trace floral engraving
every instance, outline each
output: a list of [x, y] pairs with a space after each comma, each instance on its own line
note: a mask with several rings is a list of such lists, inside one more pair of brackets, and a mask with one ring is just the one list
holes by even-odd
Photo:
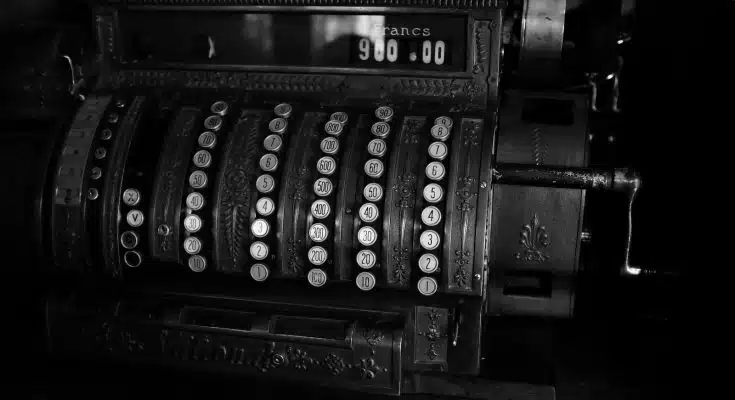
[[537, 214], [534, 215], [529, 224], [522, 226], [519, 243], [523, 246], [523, 251], [515, 253], [516, 259], [529, 263], [539, 263], [547, 261], [549, 257], [543, 250], [549, 246], [549, 239], [546, 231], [546, 227], [541, 225]]
[[401, 208], [413, 208], [415, 203], [416, 189], [415, 185], [416, 181], [416, 176], [409, 172], [408, 174], [399, 176], [397, 183], [393, 185], [392, 190], [398, 194], [398, 199], [395, 203], [395, 206]]
[[467, 123], [463, 130], [462, 142], [465, 147], [470, 146], [475, 147], [479, 145], [479, 138], [478, 136], [480, 128], [480, 124], [476, 122]]
[[393, 262], [391, 275], [392, 283], [398, 283], [404, 286], [407, 282], [408, 276], [408, 263], [409, 249], [405, 248], [401, 249], [400, 246], [394, 246], [392, 258]]
[[463, 212], [468, 212], [474, 209], [474, 200], [477, 196], [477, 193], [472, 190], [476, 182], [476, 178], [472, 177], [460, 177], [458, 181], [458, 189], [455, 193], [459, 200], [457, 207], [457, 209]]
[[289, 199], [300, 200], [304, 198], [306, 185], [304, 177], [308, 174], [309, 170], [307, 166], [302, 165], [297, 171], [288, 178], [289, 186], [293, 189], [289, 195]]
[[282, 355], [275, 352], [275, 342], [268, 342], [264, 347], [261, 353], [257, 358], [252, 361], [252, 365], [257, 369], [262, 372], [266, 372], [271, 369], [277, 368], [285, 364], [285, 359]]
[[446, 334], [441, 332], [441, 328], [439, 322], [440, 315], [438, 310], [434, 308], [430, 308], [428, 312], [424, 315], [428, 318], [429, 322], [427, 329], [423, 332], [419, 332], [418, 335], [426, 338], [429, 342], [425, 352], [426, 357], [430, 360], [435, 360], [440, 354], [440, 348], [438, 340], [446, 337]]
[[287, 346], [286, 351], [289, 364], [293, 366], [296, 369], [302, 371], [307, 371], [311, 366], [315, 364], [315, 360], [310, 357], [306, 352], [300, 349], [293, 348], [292, 346]]
[[333, 353], [328, 353], [324, 358], [322, 364], [333, 376], [337, 376], [341, 374], [348, 366], [342, 358]]
[[476, 45], [475, 63], [473, 66], [473, 73], [484, 73], [488, 62], [488, 48], [489, 48], [487, 31], [489, 23], [488, 21], [476, 21], [474, 24], [475, 46]]
[[365, 338], [368, 344], [372, 347], [381, 344], [384, 339], [384, 335], [381, 331], [373, 329], [372, 329], [365, 331], [363, 335]]
[[287, 261], [289, 268], [293, 273], [298, 273], [302, 271], [303, 265], [303, 261], [300, 256], [300, 250], [303, 245], [303, 241], [299, 239], [289, 238], [287, 241], [288, 244], [287, 249], [288, 256]]
[[469, 273], [466, 268], [470, 263], [471, 254], [469, 250], [462, 251], [461, 249], [456, 249], [454, 258], [455, 270], [454, 276], [452, 277], [453, 281], [457, 286], [461, 287], [466, 288], [469, 283], [470, 278]]
[[359, 372], [362, 379], [374, 379], [378, 373], [383, 372], [387, 372], [387, 368], [380, 367], [376, 362], [374, 355], [371, 354], [371, 356], [367, 358], [360, 359], [360, 363], [354, 366], [359, 369]]

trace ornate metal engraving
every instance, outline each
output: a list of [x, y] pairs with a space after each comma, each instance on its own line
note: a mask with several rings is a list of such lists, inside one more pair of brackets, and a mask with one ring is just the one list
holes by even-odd
[[471, 253], [469, 250], [465, 250], [457, 249], [454, 253], [454, 258], [455, 272], [452, 278], [454, 283], [458, 286], [464, 288], [468, 287], [470, 282], [470, 274], [467, 270], [471, 261]]
[[429, 324], [427, 330], [423, 332], [419, 332], [419, 336], [424, 336], [428, 341], [428, 346], [425, 351], [426, 356], [429, 360], [434, 361], [440, 356], [438, 340], [442, 338], [446, 337], [446, 333], [441, 332], [439, 324], [439, 312], [434, 308], [430, 308], [426, 315], [429, 320]]
[[489, 37], [488, 35], [489, 21], [474, 21], [475, 51], [475, 63], [473, 66], [473, 73], [477, 74], [486, 72], [486, 67], [488, 63], [489, 43]]
[[397, 183], [393, 185], [392, 190], [398, 194], [398, 198], [395, 203], [395, 206], [401, 208], [413, 208], [415, 203], [416, 189], [415, 185], [417, 180], [415, 175], [410, 172], [404, 175], [399, 175]]
[[408, 267], [409, 257], [409, 248], [404, 248], [402, 249], [398, 246], [394, 246], [392, 250], [393, 250], [392, 261], [393, 259], [392, 270], [390, 276], [391, 282], [396, 283], [403, 285], [407, 284], [409, 273]]
[[416, 356], [423, 356], [418, 359], [427, 362], [443, 362], [446, 358], [446, 339], [448, 335], [446, 331], [447, 317], [447, 311], [443, 309], [421, 307], [417, 307], [416, 311], [417, 325], [417, 336], [424, 338], [426, 341], [419, 341], [415, 344], [417, 352], [422, 352]]
[[456, 208], [464, 213], [474, 210], [475, 206], [474, 203], [477, 193], [474, 189], [477, 180], [473, 177], [462, 177], [458, 179], [458, 184], [459, 188], [454, 192], [459, 200]]
[[397, 79], [396, 83], [393, 87], [393, 91], [405, 96], [418, 96], [441, 97], [451, 97], [457, 88], [453, 81], [449, 79], [406, 78], [404, 79]]
[[302, 165], [295, 173], [288, 177], [289, 187], [292, 188], [291, 192], [288, 197], [295, 200], [301, 200], [304, 198], [305, 192], [307, 186], [306, 182], [307, 181], [303, 178], [309, 174], [309, 169], [306, 165]]
[[462, 144], [466, 147], [468, 146], [475, 147], [479, 146], [479, 140], [478, 136], [480, 129], [480, 124], [476, 123], [467, 123], [463, 128]]
[[300, 248], [303, 246], [304, 242], [299, 239], [289, 238], [287, 242], [288, 244], [287, 248], [288, 258], [287, 260], [290, 271], [296, 274], [300, 273], [303, 269], [303, 261], [300, 255]]
[[272, 369], [278, 368], [284, 365], [286, 361], [284, 356], [275, 352], [275, 342], [268, 342], [264, 347], [259, 356], [252, 361], [252, 365], [257, 369], [262, 372], [266, 372]]
[[482, 96], [485, 92], [485, 87], [474, 79], [470, 79], [465, 81], [462, 87], [462, 92], [467, 99], [467, 101], [471, 103], [475, 102], [478, 97]]
[[345, 363], [343, 359], [337, 355], [333, 353], [329, 353], [325, 355], [324, 359], [321, 364], [331, 375], [336, 376], [340, 375], [349, 365]]
[[503, 0], [429, 0], [417, 2], [413, 0], [136, 0], [135, 5], [185, 6], [338, 6], [361, 7], [411, 7], [457, 9], [483, 9], [503, 7], [507, 2]]
[[364, 336], [368, 344], [372, 347], [379, 345], [383, 342], [384, 338], [383, 332], [375, 329], [371, 329], [364, 332]]
[[379, 366], [377, 363], [374, 356], [374, 349], [370, 357], [360, 359], [360, 363], [358, 365], [354, 365], [354, 367], [359, 369], [359, 372], [362, 379], [373, 379], [381, 372], [387, 372], [389, 369]]
[[546, 151], [545, 145], [543, 147], [541, 135], [542, 129], [537, 127], [532, 130], [532, 137], [533, 157], [535, 164], [538, 166], [543, 165]]
[[409, 118], [405, 120], [402, 133], [402, 140], [404, 144], [409, 144], [414, 145], [419, 143], [419, 135], [425, 123], [424, 119]]
[[543, 250], [549, 246], [549, 239], [546, 231], [546, 227], [541, 225], [537, 214], [534, 215], [529, 224], [522, 226], [519, 243], [523, 246], [523, 251], [515, 253], [516, 259], [529, 263], [539, 263], [547, 261], [549, 257]]
[[300, 371], [307, 371], [310, 367], [314, 365], [318, 365], [318, 362], [308, 355], [306, 351], [291, 346], [287, 346], [286, 351], [288, 363], [296, 369]]

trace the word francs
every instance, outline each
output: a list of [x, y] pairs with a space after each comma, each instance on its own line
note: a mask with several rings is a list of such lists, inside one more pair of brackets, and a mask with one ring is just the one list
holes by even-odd
[[373, 34], [382, 34], [385, 36], [403, 36], [426, 37], [431, 36], [431, 28], [420, 28], [416, 27], [412, 28], [404, 27], [388, 26], [380, 24], [374, 24], [371, 28]]

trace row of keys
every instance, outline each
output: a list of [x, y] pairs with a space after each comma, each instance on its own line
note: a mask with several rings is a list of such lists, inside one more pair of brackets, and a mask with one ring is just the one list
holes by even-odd
[[[141, 253], [135, 249], [140, 245], [140, 235], [134, 230], [126, 230], [121, 234], [119, 239], [122, 247], [126, 250], [123, 256], [123, 261], [127, 267], [135, 268], [141, 265], [143, 258]], [[140, 191], [134, 188], [127, 188], [123, 191], [122, 198], [123, 204], [131, 208], [139, 205], [142, 199]], [[131, 209], [126, 214], [126, 222], [130, 227], [135, 228], [141, 227], [145, 219], [143, 212], [137, 209]], [[112, 129], [106, 128], [102, 130], [100, 137], [103, 141], [111, 140], [113, 136]], [[100, 146], [95, 152], [95, 159], [104, 159], [106, 156], [106, 150]], [[102, 170], [95, 166], [92, 171], [92, 179], [99, 179], [102, 175]], [[116, 113], [111, 113], [107, 119], [107, 123], [114, 124], [118, 121], [119, 117]], [[118, 99], [115, 104], [117, 108], [124, 108], [126, 104], [123, 99]]]
[[[438, 227], [442, 220], [442, 214], [439, 208], [434, 205], [441, 202], [444, 198], [444, 189], [438, 182], [442, 181], [446, 175], [446, 168], [442, 162], [448, 154], [448, 148], [445, 142], [450, 137], [453, 121], [448, 117], [442, 116], [435, 119], [435, 123], [431, 129], [431, 135], [436, 141], [430, 144], [428, 150], [429, 155], [433, 160], [428, 163], [425, 169], [425, 174], [430, 182], [424, 188], [422, 192], [424, 200], [430, 204], [421, 211], [421, 219], [424, 227], [429, 228], [422, 231], [419, 239], [422, 249], [428, 252], [419, 255], [418, 265], [421, 272], [425, 274], [435, 274], [439, 269], [439, 257], [432, 252], [440, 248], [442, 238], [434, 227]], [[417, 288], [420, 293], [426, 296], [434, 295], [438, 289], [438, 282], [434, 277], [425, 276], [418, 279]]]

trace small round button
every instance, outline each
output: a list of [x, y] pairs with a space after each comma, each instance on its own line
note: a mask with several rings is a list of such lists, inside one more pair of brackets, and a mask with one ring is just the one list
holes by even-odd
[[383, 196], [383, 189], [381, 185], [377, 183], [369, 183], [364, 187], [363, 194], [366, 200], [373, 202], [377, 202], [381, 200]]
[[381, 120], [387, 122], [391, 120], [394, 114], [394, 112], [392, 108], [388, 106], [381, 106], [376, 109], [375, 114], [376, 117]]
[[198, 211], [203, 207], [205, 202], [204, 198], [202, 194], [198, 192], [193, 192], [187, 195], [186, 202], [187, 207], [194, 211]]
[[332, 175], [336, 170], [336, 162], [334, 158], [330, 156], [323, 156], [318, 160], [317, 164], [317, 168], [318, 172], [324, 175]]
[[384, 171], [384, 167], [382, 161], [378, 159], [370, 159], [365, 163], [364, 168], [365, 173], [369, 176], [373, 178], [378, 178], [382, 175]]
[[212, 115], [212, 116], [207, 117], [204, 122], [204, 126], [206, 130], [217, 131], [221, 129], [223, 122], [222, 118], [220, 116], [216, 115]]
[[364, 226], [359, 229], [358, 234], [358, 239], [361, 244], [365, 246], [371, 246], [375, 244], [377, 240], [378, 235], [376, 230], [370, 226]]
[[309, 231], [309, 236], [311, 240], [317, 243], [324, 242], [328, 237], [328, 228], [324, 224], [320, 223], [315, 223], [310, 226]]
[[429, 155], [433, 158], [441, 161], [441, 160], [445, 159], [448, 154], [448, 149], [447, 145], [443, 142], [434, 142], [429, 145], [428, 151]]
[[207, 261], [203, 256], [199, 255], [192, 255], [188, 260], [188, 266], [192, 272], [202, 272], [206, 269], [207, 265]]
[[380, 138], [384, 138], [387, 137], [390, 133], [390, 126], [388, 123], [384, 122], [380, 121], [382, 122], [377, 122], [372, 125], [371, 129], [371, 133], [376, 136]]
[[266, 264], [258, 263], [251, 266], [250, 270], [250, 274], [253, 279], [258, 282], [263, 282], [268, 278], [270, 271]]
[[143, 224], [144, 220], [144, 215], [142, 211], [135, 209], [133, 209], [128, 212], [126, 216], [126, 222], [132, 227], [139, 227]]
[[331, 137], [327, 137], [322, 140], [320, 144], [320, 148], [324, 153], [329, 154], [336, 154], [339, 149], [339, 142], [337, 138]]
[[365, 269], [369, 269], [375, 266], [377, 258], [374, 252], [370, 250], [365, 249], [358, 251], [356, 258], [357, 263], [359, 267]]
[[330, 135], [337, 136], [339, 136], [342, 132], [343, 128], [343, 124], [339, 122], [335, 121], [328, 121], [325, 125], [325, 132]]
[[199, 150], [194, 154], [193, 161], [194, 165], [199, 168], [205, 168], [211, 165], [212, 160], [212, 156], [209, 151], [205, 150]]
[[426, 274], [430, 274], [435, 273], [438, 269], [439, 265], [439, 261], [436, 255], [428, 253], [420, 256], [418, 262], [420, 270]]
[[446, 172], [444, 165], [438, 161], [434, 161], [429, 163], [425, 169], [426, 176], [431, 180], [440, 181], [444, 177]]
[[100, 147], [95, 150], [94, 155], [96, 159], [103, 159], [105, 158], [107, 154], [107, 150], [105, 148], [101, 147]]
[[422, 247], [427, 250], [434, 250], [438, 248], [441, 242], [439, 234], [435, 231], [431, 230], [427, 230], [422, 232], [420, 236], [420, 243]]
[[264, 219], [256, 219], [251, 226], [251, 232], [255, 237], [260, 238], [267, 236], [270, 231], [270, 224]]
[[356, 284], [358, 288], [364, 291], [368, 291], [372, 290], [375, 286], [376, 282], [376, 278], [372, 273], [368, 272], [362, 272], [357, 275], [356, 280]]
[[275, 203], [271, 198], [267, 197], [263, 197], [257, 200], [256, 209], [259, 214], [263, 216], [268, 216], [272, 214], [275, 210]]
[[124, 108], [126, 105], [126, 103], [124, 99], [117, 99], [115, 103], [116, 107], [120, 108]]
[[375, 204], [371, 203], [365, 203], [360, 207], [359, 214], [360, 219], [368, 224], [377, 220], [379, 216], [379, 212], [378, 208]]
[[287, 127], [287, 121], [283, 118], [275, 118], [269, 122], [269, 130], [274, 133], [280, 134], [284, 133]]
[[318, 196], [325, 197], [331, 194], [333, 190], [333, 186], [331, 181], [327, 178], [322, 177], [316, 180], [314, 184], [314, 191]]
[[438, 284], [435, 278], [429, 277], [423, 277], [418, 280], [417, 287], [418, 291], [423, 295], [428, 296], [432, 295], [436, 293], [438, 289]]
[[328, 202], [324, 200], [320, 199], [313, 202], [311, 206], [311, 212], [314, 217], [318, 219], [323, 219], [329, 216], [331, 212], [331, 208]]
[[331, 113], [330, 120], [336, 121], [344, 125], [348, 122], [348, 114], [344, 112], [336, 112], [332, 114]]
[[274, 107], [274, 113], [278, 116], [283, 118], [287, 118], [291, 115], [292, 111], [292, 107], [290, 104], [286, 103], [281, 103]]
[[201, 251], [203, 246], [201, 241], [197, 237], [191, 236], [185, 239], [183, 247], [186, 252], [191, 255], [196, 255]]
[[269, 246], [264, 243], [260, 241], [255, 241], [250, 246], [250, 254], [253, 259], [258, 260], [264, 260], [268, 256], [269, 252]]
[[327, 275], [323, 270], [315, 268], [309, 271], [307, 275], [307, 279], [310, 284], [315, 287], [322, 287], [326, 283], [327, 279]]
[[108, 123], [113, 124], [117, 123], [119, 119], [119, 115], [116, 113], [110, 113], [107, 118]]
[[226, 115], [229, 109], [229, 108], [228, 104], [224, 101], [216, 101], [211, 105], [210, 110], [213, 114], [217, 114], [221, 116], [222, 116]]
[[97, 180], [101, 178], [102, 176], [102, 172], [101, 168], [97, 167], [93, 167], [90, 174], [90, 178], [93, 180]]
[[430, 203], [438, 203], [443, 199], [444, 195], [443, 190], [441, 186], [435, 183], [430, 184], [426, 185], [423, 191], [423, 195], [425, 200]]
[[189, 183], [192, 188], [197, 189], [204, 188], [207, 184], [208, 179], [206, 174], [202, 171], [195, 171], [191, 173], [189, 179]]
[[198, 143], [200, 147], [207, 148], [214, 148], [216, 144], [216, 135], [212, 132], [208, 131], [204, 131], [206, 132], [201, 133], [198, 138]]
[[191, 215], [185, 216], [184, 222], [184, 226], [186, 231], [192, 233], [198, 232], [203, 226], [203, 222], [201, 218], [197, 215]]
[[136, 267], [140, 266], [142, 262], [142, 256], [139, 252], [135, 251], [126, 251], [124, 254], [123, 259], [125, 264], [129, 267], [135, 268]]
[[437, 125], [443, 125], [450, 129], [452, 128], [453, 124], [453, 122], [451, 118], [446, 116], [441, 116], [436, 118], [434, 122], [436, 126]]
[[450, 133], [450, 129], [444, 125], [434, 125], [431, 129], [431, 134], [435, 139], [439, 140], [444, 141], [448, 138]]
[[324, 264], [327, 260], [328, 255], [326, 250], [320, 246], [315, 246], [310, 248], [307, 254], [307, 256], [310, 262], [315, 265], [320, 265]]
[[380, 157], [384, 156], [387, 150], [387, 146], [385, 142], [381, 139], [372, 139], [367, 146], [369, 154], [376, 157]]
[[138, 234], [132, 231], [126, 231], [121, 234], [120, 239], [121, 244], [124, 248], [129, 250], [133, 249], [138, 246], [139, 242], [139, 238]]
[[256, 180], [256, 186], [258, 191], [262, 193], [269, 193], [274, 190], [275, 186], [275, 181], [272, 175], [264, 174], [259, 176]]
[[112, 131], [108, 128], [106, 128], [101, 131], [100, 138], [103, 140], [110, 140], [112, 137]]
[[141, 196], [140, 192], [136, 189], [132, 188], [124, 189], [123, 196], [123, 203], [131, 207], [139, 204], [141, 200]]
[[259, 165], [262, 170], [268, 172], [274, 171], [278, 166], [279, 161], [276, 155], [269, 153], [262, 156], [259, 161]]
[[265, 138], [263, 143], [265, 150], [275, 152], [279, 151], [282, 147], [283, 141], [282, 137], [276, 134], [270, 134]]
[[88, 190], [87, 197], [90, 200], [95, 200], [99, 198], [99, 190], [96, 188], [91, 188]]
[[421, 216], [423, 224], [429, 226], [435, 226], [439, 224], [442, 220], [442, 216], [441, 212], [437, 207], [433, 206], [428, 206], [422, 210]]

